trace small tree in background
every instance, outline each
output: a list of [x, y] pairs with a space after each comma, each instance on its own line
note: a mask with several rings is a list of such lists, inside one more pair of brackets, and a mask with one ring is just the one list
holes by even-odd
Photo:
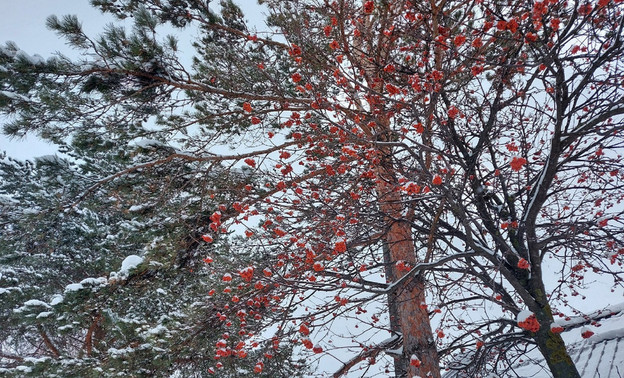
[[[581, 3], [549, 1], [531, 3], [370, 1], [265, 1], [271, 8], [268, 34], [249, 30], [238, 7], [223, 0], [219, 17], [203, 1], [97, 1], [93, 4], [121, 18], [132, 16], [137, 24], [131, 33], [113, 26], [96, 41], [83, 34], [76, 18], [50, 19], [48, 24], [85, 52], [85, 61], [75, 63], [63, 58], [36, 63], [17, 53], [5, 53], [9, 75], [3, 77], [4, 109], [15, 117], [4, 129], [15, 136], [31, 130], [62, 144], [82, 133], [140, 136], [170, 142], [162, 157], [149, 163], [151, 169], [184, 162], [200, 173], [244, 168], [255, 179], [226, 187], [229, 194], [218, 210], [210, 211], [205, 241], [212, 244], [230, 230], [247, 237], [236, 245], [253, 259], [222, 277], [234, 287], [228, 294], [231, 303], [218, 303], [220, 322], [240, 325], [240, 332], [268, 353], [292, 341], [315, 353], [338, 351], [330, 337], [335, 319], [356, 317], [365, 337], [379, 330], [392, 336], [373, 346], [354, 333], [341, 332], [356, 348], [352, 359], [346, 359], [336, 375], [377, 363], [384, 354], [393, 357], [396, 375], [440, 376], [441, 363], [471, 372], [508, 370], [512, 356], [535, 344], [555, 377], [579, 376], [561, 338], [555, 317], [573, 315], [564, 295], [581, 292], [584, 271], [609, 275], [619, 284], [622, 251], [620, 133], [622, 125], [622, 19], [620, 2]], [[178, 27], [196, 24], [200, 32], [192, 70], [179, 63], [175, 38], [155, 39], [162, 22]], [[254, 307], [268, 309], [252, 316], [272, 327], [274, 336], [264, 340], [245, 326]], [[547, 288], [545, 268], [562, 277], [560, 286]], [[119, 171], [115, 177], [142, 173], [144, 165]], [[98, 180], [95, 189], [105, 188], [112, 180]], [[449, 364], [461, 356], [466, 365]], [[254, 365], [261, 372], [266, 358]], [[237, 151], [222, 152], [225, 145]]]

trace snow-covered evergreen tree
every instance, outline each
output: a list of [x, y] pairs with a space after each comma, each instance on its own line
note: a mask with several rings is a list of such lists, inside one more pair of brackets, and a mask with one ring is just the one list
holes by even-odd
[[[215, 366], [216, 344], [228, 334], [229, 355], [219, 361], [224, 367], [222, 375], [240, 376], [254, 370], [253, 360], [236, 358], [238, 353], [256, 354], [249, 345], [236, 349], [239, 337], [220, 321], [208, 290], [225, 286], [215, 273], [251, 257], [232, 255], [227, 240], [217, 240], [209, 244], [202, 240], [202, 231], [208, 231], [208, 217], [227, 196], [223, 183], [237, 181], [245, 183], [249, 176], [214, 169], [204, 174], [196, 172], [190, 162], [157, 170], [147, 167], [165, 146], [148, 142], [128, 145], [128, 139], [103, 140], [107, 148], [98, 149], [96, 142], [74, 139], [57, 155], [36, 158], [32, 161], [18, 161], [4, 155], [0, 162], [2, 239], [0, 243], [0, 294], [2, 298], [0, 339], [4, 340], [0, 356], [3, 372], [17, 376], [88, 376], [112, 375], [165, 376], [178, 372], [184, 376], [202, 375]], [[290, 356], [276, 354], [275, 364], [264, 367], [267, 376], [296, 375], [295, 366], [284, 361]], [[147, 165], [140, 174], [129, 174], [113, 178], [113, 174], [138, 164]], [[247, 327], [253, 330], [253, 319]]]

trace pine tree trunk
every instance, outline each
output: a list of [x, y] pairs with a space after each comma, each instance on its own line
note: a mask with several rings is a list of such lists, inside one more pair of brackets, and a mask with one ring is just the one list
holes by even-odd
[[[407, 368], [407, 377], [440, 377], [439, 361], [430, 324], [429, 316], [425, 304], [424, 282], [421, 278], [407, 281], [388, 299], [396, 301], [390, 306], [396, 306], [398, 321], [403, 338], [403, 351], [402, 360], [399, 366]], [[385, 216], [385, 224], [388, 228], [384, 238], [389, 252], [390, 262], [386, 269], [394, 270], [391, 274], [397, 279], [407, 273], [395, 271], [395, 263], [401, 260], [414, 266], [417, 262], [411, 227], [408, 221], [404, 219], [403, 208], [400, 195], [394, 188], [394, 180], [387, 163], [385, 171], [378, 171], [377, 193], [379, 200], [379, 208]], [[419, 366], [409, 363], [412, 355], [416, 356], [420, 362]]]
[[[424, 281], [420, 279], [407, 281], [393, 293], [388, 296], [390, 311], [396, 314], [395, 318], [403, 338], [403, 353], [400, 362], [396, 365], [395, 372], [396, 377], [430, 377], [437, 378], [441, 377], [438, 357], [426, 307], [420, 305], [425, 303]], [[405, 217], [401, 196], [397, 189], [396, 173], [392, 161], [392, 148], [379, 148], [381, 161], [375, 172], [377, 176], [376, 191], [378, 198], [378, 207], [385, 219], [382, 226], [386, 231], [382, 239], [388, 249], [385, 253], [389, 256], [386, 266], [386, 274], [388, 278], [400, 279], [407, 272], [400, 272], [395, 268], [396, 262], [402, 260], [413, 266], [417, 263], [416, 252], [410, 223]], [[371, 109], [371, 114], [376, 114], [376, 129], [370, 129], [366, 122], [360, 125], [365, 134], [373, 140], [383, 140], [394, 134], [390, 120], [383, 109]], [[381, 32], [376, 45], [360, 39], [354, 40], [354, 47], [363, 51], [375, 46], [384, 46], [379, 50], [369, 51], [368, 57], [377, 56], [381, 62], [388, 60], [388, 55], [392, 52], [391, 41]], [[384, 80], [379, 74], [379, 67], [367, 58], [358, 63], [366, 72], [371, 91], [382, 93]], [[419, 366], [409, 363], [413, 354], [421, 361]], [[367, 24], [364, 29], [372, 28], [373, 24]], [[371, 18], [364, 22], [371, 22]]]

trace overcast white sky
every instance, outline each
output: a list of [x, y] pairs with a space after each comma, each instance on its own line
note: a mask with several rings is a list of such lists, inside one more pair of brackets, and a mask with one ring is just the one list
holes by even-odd
[[51, 15], [77, 14], [84, 22], [84, 26], [87, 31], [95, 32], [100, 29], [107, 21], [100, 12], [90, 6], [87, 0], [22, 0], [18, 1], [8, 0], [0, 0], [0, 40], [3, 44], [7, 40], [16, 42], [23, 50], [31, 54], [38, 53], [43, 56], [49, 55], [55, 51], [65, 49], [64, 42], [45, 27], [46, 18]]

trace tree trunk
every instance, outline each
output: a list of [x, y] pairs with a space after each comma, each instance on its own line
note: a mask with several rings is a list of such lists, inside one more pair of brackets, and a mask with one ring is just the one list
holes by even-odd
[[554, 378], [580, 378], [580, 375], [577, 369], [567, 351], [564, 343], [560, 335], [554, 333], [548, 329], [544, 331], [540, 330], [536, 338], [538, 346], [547, 363]]
[[[440, 377], [439, 359], [435, 345], [427, 308], [420, 305], [425, 303], [424, 280], [415, 278], [404, 283], [388, 296], [391, 317], [395, 313], [394, 327], [398, 325], [403, 338], [403, 353], [400, 361], [395, 368], [396, 377]], [[386, 274], [389, 279], [398, 280], [407, 273], [396, 270], [396, 262], [402, 260], [413, 266], [417, 261], [411, 226], [405, 215], [401, 196], [397, 189], [396, 173], [392, 161], [392, 147], [382, 147], [379, 149], [381, 162], [375, 170], [376, 176], [376, 192], [378, 199], [378, 207], [384, 218], [382, 226], [386, 231], [383, 237], [384, 253], [388, 255], [386, 262]], [[375, 114], [376, 129], [371, 130], [365, 122], [360, 125], [371, 140], [383, 140], [394, 134], [386, 109], [370, 109], [370, 114]], [[379, 50], [369, 51], [368, 57], [378, 57], [378, 62], [386, 62], [392, 50], [392, 42], [383, 33], [378, 33], [377, 45], [357, 38], [353, 46], [359, 50], [366, 51], [373, 46], [384, 46]], [[384, 80], [380, 75], [379, 67], [369, 59], [363, 59], [358, 63], [365, 71], [372, 93], [382, 93]], [[410, 360], [413, 354], [421, 362], [412, 364]], [[367, 24], [364, 29], [372, 30], [373, 24]], [[365, 22], [372, 22], [370, 18]]]
[[554, 378], [580, 378], [580, 375], [567, 350], [564, 342], [560, 334], [551, 331], [550, 327], [553, 322], [552, 312], [547, 304], [541, 311], [535, 313], [536, 318], [540, 324], [540, 328], [534, 337], [539, 349], [546, 361]]
[[95, 332], [96, 334], [100, 326], [101, 315], [97, 314], [94, 318], [86, 334], [85, 339], [84, 348], [88, 357], [91, 357], [92, 353], [93, 345], [93, 337]]
[[[388, 303], [390, 327], [391, 332], [397, 334], [401, 333], [396, 294], [393, 292], [389, 294], [387, 299]], [[383, 242], [383, 248], [384, 262], [387, 267], [385, 271], [388, 282], [394, 282], [397, 278], [392, 262], [389, 249], [387, 243]], [[395, 377], [399, 378], [407, 376], [407, 368], [409, 361], [406, 361], [402, 356], [392, 355], [394, 362], [394, 367]]]
[[[430, 324], [429, 316], [425, 304], [424, 279], [415, 279], [406, 281], [395, 293], [389, 296], [389, 300], [393, 300], [396, 307], [398, 321], [403, 338], [403, 351], [402, 360], [399, 366], [407, 368], [407, 377], [440, 377], [439, 361]], [[389, 253], [390, 263], [387, 267], [386, 272], [398, 279], [407, 273], [395, 270], [395, 262], [402, 260], [413, 266], [417, 262], [411, 227], [408, 221], [403, 218], [403, 207], [400, 194], [394, 188], [394, 176], [387, 163], [384, 171], [378, 171], [378, 177], [377, 192], [379, 200], [379, 208], [386, 218], [384, 224], [387, 228], [384, 238]], [[410, 362], [412, 354], [416, 356], [420, 362], [419, 366]]]

